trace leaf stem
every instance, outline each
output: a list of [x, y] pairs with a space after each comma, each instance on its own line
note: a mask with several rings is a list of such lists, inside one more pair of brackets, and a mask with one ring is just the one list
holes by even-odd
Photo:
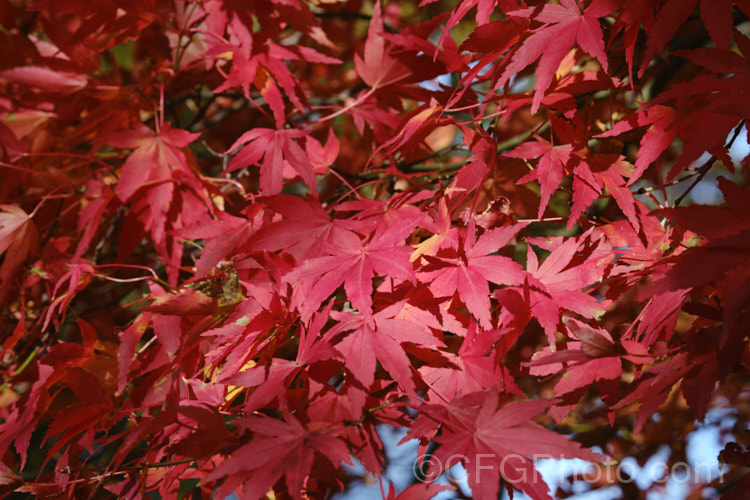
[[28, 368], [37, 355], [39, 351], [39, 346], [36, 346], [31, 352], [20, 366], [14, 370], [10, 378], [4, 382], [0, 388], [0, 394], [7, 388], [9, 384], [11, 379], [19, 375]]

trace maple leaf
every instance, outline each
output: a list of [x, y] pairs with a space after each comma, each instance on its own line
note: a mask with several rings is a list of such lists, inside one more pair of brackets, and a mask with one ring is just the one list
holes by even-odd
[[443, 108], [434, 99], [429, 103], [415, 110], [411, 115], [406, 118], [402, 126], [398, 127], [398, 133], [393, 137], [379, 146], [371, 155], [371, 159], [376, 155], [382, 151], [387, 155], [392, 155], [396, 150], [403, 149], [405, 153], [409, 153], [415, 148], [420, 145], [427, 135], [435, 130], [438, 126], [444, 126], [452, 121], [450, 118], [444, 117], [442, 115]]
[[[592, 455], [558, 434], [565, 427], [587, 428], [597, 415], [570, 410], [597, 402], [626, 434], [643, 428], [650, 415], [659, 412], [650, 431], [625, 441], [603, 427], [585, 439], [622, 458], [653, 449], [671, 420], [703, 418], [719, 399], [743, 414], [743, 392], [734, 390], [750, 362], [750, 205], [747, 186], [718, 179], [726, 205], [648, 209], [635, 197], [659, 198], [687, 182], [678, 206], [697, 181], [713, 178], [719, 161], [733, 173], [738, 161], [729, 151], [750, 115], [750, 41], [740, 26], [750, 0], [500, 0], [420, 1], [418, 10], [381, 2], [204, 0], [196, 2], [41, 1], [25, 13], [19, 2], [0, 8], [3, 26], [16, 26], [0, 37], [0, 158], [0, 326], [10, 333], [2, 343], [3, 391], [0, 412], [1, 475], [14, 489], [19, 469], [28, 480], [18, 492], [53, 498], [86, 498], [100, 487], [116, 498], [239, 497], [325, 498], [352, 487], [355, 472], [340, 466], [355, 456], [372, 477], [382, 477], [388, 457], [379, 433], [398, 426], [419, 442], [419, 459], [442, 458], [442, 472], [462, 455], [476, 499], [495, 500], [503, 474], [509, 495], [514, 485], [537, 499], [553, 497], [534, 469], [533, 458]], [[459, 486], [421, 485], [382, 489], [389, 500], [426, 498]], [[558, 194], [570, 201], [570, 217], [543, 220]], [[668, 437], [680, 448], [692, 426], [672, 426]], [[535, 217], [520, 244], [517, 219]], [[742, 466], [743, 450], [727, 449], [726, 460]], [[654, 183], [634, 195], [629, 189], [645, 177]], [[116, 474], [103, 482], [93, 466]], [[532, 400], [513, 402], [522, 386]], [[701, 166], [692, 166], [705, 151], [712, 157]], [[632, 482], [623, 495], [638, 497]]]
[[[111, 134], [102, 138], [102, 142], [117, 148], [134, 149], [123, 165], [122, 170], [115, 192], [119, 199], [124, 202], [134, 199], [140, 190], [145, 190], [152, 221], [149, 225], [155, 242], [162, 250], [161, 254], [166, 254], [166, 230], [169, 223], [169, 212], [175, 193], [176, 183], [183, 182], [196, 193], [203, 193], [203, 187], [188, 165], [185, 155], [181, 150], [196, 139], [200, 135], [177, 129], [172, 129], [170, 122], [165, 122], [157, 132], [141, 124], [136, 125], [133, 129]], [[176, 281], [176, 275], [170, 271], [171, 279]]]
[[368, 29], [368, 35], [365, 44], [363, 58], [355, 53], [354, 58], [355, 69], [365, 83], [373, 89], [377, 89], [397, 82], [409, 76], [412, 71], [390, 55], [390, 49], [386, 46], [380, 4], [378, 0], [375, 5]]
[[286, 119], [284, 105], [280, 87], [285, 91], [287, 96], [299, 111], [305, 111], [306, 99], [302, 90], [283, 60], [304, 60], [329, 64], [341, 64], [340, 60], [324, 55], [309, 47], [283, 46], [271, 43], [263, 47], [261, 52], [248, 55], [245, 46], [222, 43], [213, 46], [209, 53], [219, 59], [230, 58], [233, 62], [232, 67], [224, 82], [213, 90], [217, 94], [233, 87], [240, 87], [247, 98], [251, 100], [249, 90], [251, 82], [258, 89], [270, 107], [274, 117], [276, 128], [283, 129]]
[[[392, 484], [386, 500], [422, 500], [426, 498], [433, 498], [440, 493], [451, 489], [450, 486], [431, 483], [420, 483], [409, 486], [396, 496], [395, 488]], [[20, 477], [17, 479], [22, 481]]]
[[163, 315], [184, 316], [194, 316], [212, 314], [217, 310], [218, 301], [214, 298], [210, 297], [199, 291], [189, 288], [185, 288], [174, 294], [162, 294], [156, 295], [156, 300], [149, 305], [141, 308], [141, 310], [155, 313]]
[[[51, 303], [44, 321], [43, 328], [45, 330], [54, 316], [55, 316], [55, 324], [58, 325], [65, 317], [66, 312], [74, 296], [88, 285], [95, 271], [90, 262], [83, 260], [78, 263], [69, 265], [67, 272], [58, 279], [52, 294], [54, 298]], [[59, 296], [58, 293], [63, 287], [66, 281], [68, 282], [67, 290]], [[59, 311], [59, 316], [54, 315], [57, 308]]]
[[276, 251], [283, 250], [292, 254], [301, 262], [308, 258], [315, 257], [320, 257], [325, 254], [325, 249], [317, 244], [319, 240], [333, 245], [339, 241], [347, 241], [356, 236], [347, 226], [345, 222], [339, 219], [333, 219], [315, 197], [309, 196], [304, 200], [296, 196], [282, 195], [277, 195], [263, 199], [263, 203], [283, 218], [264, 225], [254, 235], [247, 245], [252, 250]]
[[[672, 290], [705, 284], [736, 267], [744, 267], [747, 260], [746, 248], [750, 245], [750, 206], [747, 201], [746, 191], [739, 188], [733, 183], [722, 178], [718, 182], [722, 191], [728, 194], [729, 209], [700, 205], [660, 209], [652, 212], [656, 215], [664, 215], [677, 222], [682, 226], [694, 231], [708, 240], [705, 244], [688, 250], [673, 258], [675, 264], [654, 291]], [[690, 272], [689, 278], [684, 272]]]
[[387, 276], [391, 278], [415, 281], [415, 275], [409, 259], [410, 247], [398, 244], [403, 242], [405, 232], [402, 227], [374, 233], [368, 243], [364, 244], [358, 235], [351, 233], [341, 233], [341, 241], [331, 245], [318, 239], [319, 244], [329, 255], [308, 260], [286, 276], [285, 280], [291, 283], [297, 280], [304, 280], [313, 283], [309, 291], [304, 292], [299, 309], [303, 320], [307, 320], [323, 301], [327, 298], [342, 284], [353, 307], [366, 316], [371, 314], [373, 286], [372, 279], [376, 276]]
[[202, 221], [198, 224], [185, 227], [175, 230], [172, 234], [177, 238], [203, 239], [205, 243], [196, 265], [195, 279], [201, 279], [208, 275], [213, 268], [221, 261], [229, 258], [234, 250], [247, 241], [256, 230], [251, 211], [247, 210], [249, 218], [233, 216], [223, 211], [219, 212], [218, 219], [208, 224]]
[[663, 49], [693, 12], [696, 6], [700, 2], [700, 15], [711, 38], [719, 49], [729, 49], [733, 24], [732, 13], [734, 4], [744, 11], [747, 16], [750, 11], [750, 3], [746, 0], [667, 0], [662, 5], [655, 17], [654, 21], [647, 26], [648, 39], [639, 76], [645, 73], [647, 66], [647, 62]]
[[343, 355], [345, 365], [359, 382], [367, 389], [373, 384], [377, 360], [406, 393], [413, 394], [415, 387], [412, 376], [411, 364], [401, 344], [407, 342], [426, 347], [443, 346], [443, 343], [434, 336], [428, 327], [418, 325], [402, 319], [387, 318], [384, 311], [369, 317], [363, 314], [341, 313], [333, 313], [332, 317], [339, 320], [338, 324], [326, 333], [324, 339], [331, 342], [342, 333], [349, 332], [333, 347]]
[[305, 148], [306, 152], [313, 166], [314, 172], [318, 175], [323, 175], [327, 173], [329, 168], [334, 162], [340, 151], [340, 142], [336, 136], [333, 128], [329, 128], [329, 134], [325, 146], [322, 146], [318, 140], [311, 136], [306, 137]]
[[637, 415], [634, 428], [635, 432], [640, 433], [648, 418], [655, 413], [658, 408], [668, 397], [674, 384], [691, 371], [696, 366], [689, 362], [687, 353], [679, 353], [667, 361], [650, 368], [631, 388], [630, 393], [615, 404], [613, 408], [618, 409], [637, 402], [641, 404]]
[[489, 355], [499, 338], [503, 335], [509, 333], [505, 330], [478, 331], [476, 324], [472, 319], [457, 354], [441, 351], [441, 356], [447, 359], [445, 363], [434, 362], [419, 368], [423, 381], [430, 387], [430, 401], [441, 400], [448, 401], [462, 395], [496, 387], [504, 392], [522, 395], [521, 391], [516, 385], [508, 369], [497, 362], [495, 356]]
[[535, 500], [551, 500], [546, 483], [542, 480], [531, 459], [543, 456], [549, 458], [576, 458], [596, 462], [605, 461], [606, 457], [581, 447], [578, 443], [546, 429], [531, 419], [551, 406], [555, 401], [515, 401], [498, 408], [500, 400], [496, 391], [490, 390], [471, 398], [467, 397], [452, 401], [451, 406], [455, 408], [447, 419], [443, 417], [435, 406], [424, 406], [420, 410], [442, 423], [442, 433], [433, 440], [441, 445], [433, 455], [441, 464], [454, 464], [459, 456], [466, 471], [473, 496], [479, 500], [493, 500], [498, 498], [499, 483], [500, 477]]
[[53, 367], [48, 365], [41, 365], [36, 379], [28, 391], [23, 396], [22, 404], [18, 404], [11, 408], [3, 424], [4, 433], [0, 433], [0, 446], [7, 450], [13, 444], [21, 459], [21, 470], [27, 462], [32, 434], [36, 427], [35, 423], [39, 408], [46, 404], [49, 398], [49, 394], [47, 390], [47, 383], [51, 376], [53, 380], [58, 378]]
[[545, 23], [543, 27], [523, 41], [495, 86], [501, 87], [513, 76], [541, 57], [535, 73], [537, 78], [531, 111], [534, 115], [538, 110], [545, 91], [549, 87], [558, 68], [564, 57], [575, 43], [599, 61], [605, 71], [609, 70], [599, 18], [611, 12], [611, 0], [594, 0], [582, 14], [575, 0], [561, 0], [560, 5], [548, 3], [540, 7], [533, 7], [507, 12], [508, 17], [528, 19]]
[[[748, 61], [750, 54], [750, 41], [740, 33], [735, 30], [735, 39], [739, 53], [726, 48], [696, 49], [691, 51], [681, 50], [675, 51], [675, 55], [685, 58], [713, 73], [729, 75], [730, 78], [719, 80], [707, 80], [703, 78], [696, 78], [692, 83], [700, 87], [716, 86], [721, 87], [730, 92], [735, 97], [741, 90], [742, 85], [747, 83], [750, 78], [750, 65]], [[722, 101], [727, 102], [725, 96], [718, 97]], [[681, 84], [677, 89], [685, 87]]]
[[633, 73], [634, 57], [639, 34], [642, 26], [646, 32], [651, 32], [654, 22], [654, 10], [657, 4], [649, 0], [628, 0], [626, 8], [621, 9], [619, 14], [616, 19], [616, 23], [615, 27], [619, 30], [624, 30], [625, 57], [628, 67], [628, 74], [631, 82], [634, 82]]
[[750, 298], [750, 290], [748, 268], [748, 250], [750, 250], [750, 206], [746, 191], [730, 181], [720, 177], [718, 186], [725, 195], [728, 209], [710, 206], [696, 205], [661, 209], [654, 212], [655, 215], [664, 215], [707, 239], [705, 244], [690, 248], [664, 261], [670, 265], [663, 275], [658, 276], [653, 287], [650, 291], [652, 295], [698, 287], [727, 276], [726, 292], [727, 297], [723, 312], [726, 330], [730, 331], [741, 324], [742, 312]]
[[571, 212], [568, 221], [568, 227], [572, 228], [584, 211], [597, 199], [605, 187], [637, 230], [639, 226], [633, 194], [626, 187], [624, 179], [632, 176], [632, 166], [621, 156], [610, 154], [593, 154], [581, 138], [587, 135], [580, 120], [567, 121], [554, 117], [550, 119], [554, 125], [557, 136], [566, 144], [555, 146], [537, 136], [535, 142], [525, 142], [503, 155], [507, 157], [525, 159], [540, 157], [537, 165], [532, 171], [519, 179], [515, 184], [522, 184], [536, 179], [541, 185], [541, 201], [537, 215], [541, 219], [552, 195], [560, 184], [564, 176], [570, 173], [574, 174]]
[[450, 215], [447, 202], [445, 198], [441, 198], [438, 203], [438, 210], [434, 217], [434, 222], [430, 221], [425, 224], [425, 228], [431, 231], [434, 234], [417, 245], [410, 258], [412, 262], [418, 260], [421, 255], [429, 255], [434, 256], [443, 248], [456, 248], [458, 244], [457, 236], [458, 232], [457, 228], [452, 227]]
[[322, 311], [314, 316], [308, 329], [303, 328], [299, 338], [299, 344], [296, 359], [292, 361], [281, 358], [273, 358], [268, 365], [257, 365], [227, 377], [222, 377], [221, 381], [232, 386], [256, 387], [245, 403], [245, 412], [251, 413], [265, 406], [275, 398], [283, 399], [289, 382], [303, 372], [308, 365], [328, 360], [343, 361], [343, 357], [331, 346], [327, 340], [320, 339], [320, 332], [331, 313], [331, 303]]
[[[733, 164], [724, 142], [731, 130], [736, 127], [739, 121], [734, 103], [716, 101], [713, 92], [706, 93], [711, 87], [694, 84], [702, 82], [692, 82], [683, 86], [678, 85], [619, 122], [612, 129], [596, 137], [606, 137], [615, 136], [645, 126], [649, 127], [641, 139], [634, 172], [630, 175], [629, 186], [637, 181], [646, 169], [653, 164], [669, 147], [677, 136], [686, 141], [686, 145], [677, 161], [671, 167], [666, 177], [666, 182], [670, 182], [686, 167], [699, 158], [704, 151], [708, 151], [731, 169]], [[677, 98], [677, 105], [673, 107], [661, 103]], [[736, 92], [737, 88], [733, 81], [729, 88], [721, 89]]]
[[657, 105], [646, 108], [617, 123], [608, 131], [598, 137], [609, 137], [618, 135], [638, 127], [650, 126], [641, 139], [634, 171], [630, 179], [629, 184], [633, 183], [641, 177], [643, 173], [669, 146], [678, 134], [677, 123], [675, 119], [675, 110], [667, 106], [661, 106]]
[[636, 200], [636, 211], [639, 215], [640, 230], [636, 231], [632, 224], [626, 221], [615, 221], [609, 224], [600, 226], [600, 230], [607, 238], [614, 251], [618, 256], [618, 260], [611, 272], [612, 275], [632, 271], [634, 267], [638, 269], [645, 269], [662, 257], [669, 245], [671, 232], [669, 228], [663, 227], [658, 217], [648, 214], [648, 209], [641, 203]]
[[[134, 150], [128, 157], [123, 167], [116, 190], [117, 196], [124, 202], [134, 197], [138, 189], [154, 187], [163, 198], [159, 204], [152, 202], [157, 213], [164, 213], [171, 198], [171, 184], [176, 172], [186, 174], [190, 172], [184, 153], [180, 150], [195, 140], [200, 134], [172, 128], [170, 122], [165, 122], [160, 131], [154, 131], [144, 125], [138, 124], [134, 129], [112, 134], [103, 138], [102, 142], [114, 147]], [[170, 189], [159, 189], [161, 185], [170, 186]], [[185, 175], [186, 179], [193, 176]]]
[[79, 91], [87, 85], [87, 79], [85, 75], [68, 72], [54, 71], [56, 70], [35, 66], [24, 66], [0, 71], [0, 79], [37, 89], [43, 92], [67, 94]]
[[[436, 56], [439, 49], [449, 39], [449, 30], [458, 24], [475, 5], [477, 5], [476, 22], [480, 27], [487, 24], [490, 19], [490, 15], [498, 0], [478, 0], [477, 2], [471, 1], [461, 1], [451, 12], [435, 50]], [[518, 5], [513, 5], [510, 1], [505, 0], [501, 2], [505, 7], [504, 12], [513, 9]], [[436, 0], [422, 0], [419, 5], [421, 7]]]
[[348, 450], [341, 437], [345, 432], [340, 424], [332, 424], [325, 422], [310, 422], [304, 425], [286, 409], [283, 421], [268, 417], [250, 416], [233, 422], [238, 429], [251, 431], [255, 438], [235, 450], [230, 458], [204, 477], [205, 482], [225, 478], [215, 494], [222, 498], [230, 495], [235, 486], [244, 483], [241, 496], [245, 498], [259, 498], [265, 495], [283, 474], [289, 492], [295, 499], [301, 499], [304, 489], [304, 481], [319, 456], [323, 456], [328, 462], [336, 467], [343, 462], [352, 465]]
[[95, 235], [99, 223], [115, 194], [113, 189], [98, 179], [87, 182], [86, 189], [87, 200], [79, 213], [78, 224], [78, 228], [82, 235], [72, 261], [77, 261], [84, 254]]
[[4, 463], [0, 461], [0, 495], [8, 495], [14, 491], [20, 486], [24, 484], [23, 478], [17, 474]]
[[522, 159], [539, 158], [536, 168], [518, 180], [516, 184], [521, 184], [536, 180], [541, 184], [541, 199], [537, 215], [541, 219], [552, 194], [559, 186], [563, 177], [566, 165], [570, 162], [573, 149], [572, 144], [566, 144], [559, 146], [554, 146], [538, 136], [536, 141], [523, 143], [509, 152], [504, 153], [504, 156]]
[[190, 457], [211, 456], [229, 435], [224, 419], [217, 409], [208, 404], [197, 401], [184, 400], [180, 402], [176, 410], [180, 418], [180, 423], [186, 427], [185, 431], [189, 431], [174, 438], [167, 448], [168, 452]]
[[260, 163], [260, 181], [262, 194], [269, 196], [280, 193], [283, 185], [283, 179], [294, 177], [294, 173], [288, 172], [287, 165], [302, 178], [309, 188], [313, 195], [317, 196], [317, 188], [313, 166], [303, 148], [293, 140], [307, 136], [305, 131], [294, 129], [284, 129], [280, 130], [256, 128], [241, 135], [227, 151], [232, 151], [241, 145], [245, 146], [231, 161], [225, 172], [230, 172], [246, 166]]
[[[12, 123], [7, 125], [0, 120], [0, 159], [5, 160], [15, 161], [23, 155], [28, 148], [27, 140], [19, 140], [19, 138], [12, 128]], [[19, 136], [24, 135], [19, 133]]]
[[[533, 278], [520, 290], [527, 299], [531, 310], [545, 331], [551, 343], [555, 342], [554, 337], [561, 315], [561, 309], [569, 310], [588, 318], [594, 318], [606, 309], [606, 305], [582, 290], [589, 284], [603, 278], [604, 268], [611, 261], [611, 253], [605, 245], [590, 232], [577, 238], [563, 238], [561, 243], [534, 238], [527, 238], [527, 271]], [[541, 265], [531, 245], [536, 245], [552, 251]]]
[[[565, 317], [564, 323], [570, 337], [576, 340], [555, 348], [547, 347], [536, 353], [531, 361], [523, 364], [530, 367], [530, 374], [536, 376], [543, 376], [562, 373], [562, 377], [554, 387], [554, 396], [563, 397], [586, 388], [595, 382], [600, 396], [607, 404], [616, 404], [622, 373], [622, 358], [638, 365], [650, 364], [654, 360], [648, 353], [647, 347], [633, 340], [626, 340], [616, 343], [606, 330], [592, 327], [573, 318]], [[576, 404], [550, 410], [550, 415], [559, 422]]]
[[403, 48], [406, 52], [398, 51], [402, 63], [413, 70], [409, 80], [419, 79], [423, 81], [437, 75], [460, 70], [470, 60], [467, 56], [459, 51], [455, 42], [449, 37], [444, 37], [437, 45], [429, 38], [449, 14], [445, 13], [413, 25], [404, 27], [397, 33], [386, 33], [384, 37], [395, 46]]
[[119, 333], [119, 338], [120, 342], [117, 353], [118, 368], [117, 391], [122, 392], [128, 382], [128, 376], [135, 356], [137, 344], [143, 334], [150, 323], [152, 314], [148, 313], [137, 316], [130, 326]]
[[[616, 155], [595, 155], [589, 162], [593, 177], [599, 181], [601, 186], [606, 188], [621, 210], [633, 226], [636, 231], [639, 231], [641, 222], [639, 215], [636, 210], [636, 201], [632, 193], [627, 187], [632, 184], [632, 179], [635, 175], [632, 171], [632, 165], [623, 159], [624, 157]], [[624, 178], [631, 177], [631, 181], [626, 184]]]
[[473, 222], [465, 232], [459, 236], [458, 250], [449, 256], [423, 257], [429, 263], [416, 274], [421, 282], [425, 282], [436, 297], [450, 297], [456, 292], [484, 329], [491, 329], [490, 294], [488, 281], [499, 285], [517, 285], [523, 282], [525, 274], [521, 266], [507, 257], [492, 254], [507, 244], [528, 223], [522, 223], [487, 231], [477, 239]]
[[12, 286], [12, 280], [28, 256], [36, 252], [38, 243], [38, 235], [36, 227], [30, 216], [18, 206], [5, 204], [0, 206], [0, 255], [4, 255], [3, 263], [0, 267], [0, 302], [4, 302]]

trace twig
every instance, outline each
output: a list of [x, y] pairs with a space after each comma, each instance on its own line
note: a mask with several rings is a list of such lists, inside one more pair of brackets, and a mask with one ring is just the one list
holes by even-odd
[[[315, 17], [323, 19], [328, 18], [332, 18], [350, 21], [357, 20], [364, 20], [369, 22], [372, 20], [372, 16], [362, 13], [354, 12], [340, 11], [338, 12], [318, 12], [314, 13]], [[390, 33], [395, 34], [399, 33], [399, 30], [394, 27], [387, 22], [383, 22], [383, 26], [384, 30]]]
[[169, 462], [151, 463], [146, 462], [145, 464], [121, 467], [110, 472], [106, 467], [73, 467], [67, 466], [57, 469], [61, 472], [69, 475], [73, 472], [105, 472], [110, 475], [135, 471], [139, 471], [154, 468], [167, 467], [189, 463], [195, 462], [196, 458], [189, 458]]
[[699, 169], [693, 168], [687, 168], [690, 172], [682, 178], [676, 179], [670, 182], [663, 185], [644, 187], [642, 187], [632, 193], [638, 195], [642, 195], [658, 190], [662, 190], [662, 187], [666, 188], [666, 187], [675, 185], [681, 183], [694, 177], [699, 174]]
[[[698, 170], [697, 178], [694, 181], [686, 190], [686, 191], [675, 200], [674, 206], [678, 206], [683, 200], [692, 190], [705, 176], [718, 158], [713, 154]], [[724, 147], [728, 149], [732, 146], [745, 124], [745, 119], [743, 119], [737, 126], [732, 137]]]

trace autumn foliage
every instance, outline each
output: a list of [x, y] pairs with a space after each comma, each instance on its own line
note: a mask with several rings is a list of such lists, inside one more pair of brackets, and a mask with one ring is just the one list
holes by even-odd
[[[360, 463], [389, 499], [422, 499], [461, 487], [420, 482], [452, 458], [464, 464], [473, 498], [489, 500], [516, 489], [537, 500], [570, 495], [570, 484], [548, 486], [534, 469], [537, 457], [580, 458], [607, 468], [630, 456], [642, 463], [666, 446], [668, 463], [684, 462], [686, 437], [714, 409], [734, 417], [735, 433], [720, 458], [729, 468], [720, 480], [691, 484], [690, 498], [700, 498], [707, 486], [731, 499], [750, 495], [748, 439], [750, 349], [750, 193], [743, 179], [750, 160], [730, 156], [729, 147], [748, 141], [744, 125], [750, 114], [750, 0], [437, 0], [378, 2], [359, 0], [0, 0], [0, 385], [0, 493], [45, 498], [326, 498], [357, 481], [346, 464]], [[414, 484], [398, 495], [383, 476], [387, 458], [377, 429], [393, 425], [420, 443]], [[714, 179], [721, 196], [713, 205], [694, 203], [693, 191]], [[620, 486], [625, 498], [646, 498], [636, 485], [612, 477], [590, 487]]]

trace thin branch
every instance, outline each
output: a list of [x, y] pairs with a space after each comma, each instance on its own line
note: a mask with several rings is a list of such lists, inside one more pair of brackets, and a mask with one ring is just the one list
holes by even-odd
[[115, 470], [110, 471], [105, 467], [73, 467], [67, 466], [57, 469], [61, 472], [69, 475], [74, 472], [104, 472], [108, 475], [138, 471], [155, 468], [168, 467], [195, 462], [196, 458], [189, 458], [169, 462], [151, 463], [147, 462], [141, 465], [121, 467]]
[[638, 195], [643, 195], [655, 191], [660, 190], [667, 187], [679, 184], [694, 177], [699, 174], [699, 169], [691, 167], [685, 170], [691, 171], [683, 177], [661, 185], [654, 186], [642, 187], [637, 190], [632, 193]]
[[[372, 20], [372, 16], [363, 13], [355, 12], [340, 11], [336, 12], [318, 12], [314, 13], [315, 17], [322, 19], [329, 19], [333, 18], [347, 21], [362, 20], [370, 22]], [[399, 30], [386, 22], [383, 22], [383, 26], [386, 31], [393, 34], [399, 33]]]
[[[690, 186], [686, 190], [686, 191], [675, 200], [674, 206], [679, 206], [684, 199], [706, 175], [713, 166], [717, 159], [716, 155], [712, 155], [698, 170], [698, 176]], [[728, 149], [731, 147], [739, 135], [745, 123], [745, 119], [743, 119], [737, 126], [731, 139], [724, 147]]]

